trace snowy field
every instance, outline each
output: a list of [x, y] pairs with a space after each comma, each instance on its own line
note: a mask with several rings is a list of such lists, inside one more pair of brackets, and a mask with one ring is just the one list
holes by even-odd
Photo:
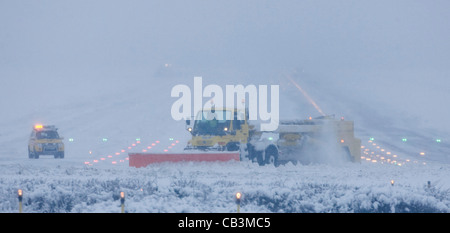
[[261, 167], [254, 163], [247, 162], [159, 164], [137, 169], [119, 165], [99, 164], [95, 166], [82, 166], [79, 161], [46, 159], [33, 160], [23, 159], [21, 163], [1, 163], [0, 195], [3, 199], [0, 206], [2, 212], [17, 212], [18, 204], [16, 192], [20, 187], [24, 193], [24, 212], [119, 213], [120, 209], [119, 192], [126, 192], [126, 212], [135, 213], [235, 213], [234, 194], [239, 191], [243, 194], [241, 212], [254, 213], [290, 212], [301, 213], [357, 213], [450, 212], [450, 167], [434, 164], [413, 164], [401, 166], [364, 162], [360, 164], [344, 164], [339, 166], [325, 165], [295, 165], [289, 164], [276, 167], [271, 166]]
[[[171, 3], [104, 1], [98, 0], [85, 5], [76, 1], [31, 1], [0, 1], [0, 186], [0, 213], [18, 212], [17, 189], [23, 190], [23, 213], [117, 213], [121, 211], [118, 193], [126, 192], [125, 211], [131, 213], [236, 213], [235, 192], [242, 192], [241, 212], [254, 213], [388, 213], [421, 212], [450, 213], [450, 112], [448, 107], [450, 79], [449, 62], [448, 7], [421, 1], [319, 2], [264, 1], [261, 5], [246, 1], [205, 2], [201, 1], [175, 1]], [[280, 85], [280, 119], [304, 119], [321, 115], [290, 80], [301, 86], [325, 113], [354, 121], [356, 137], [360, 138], [363, 144], [361, 163], [323, 161], [319, 164], [302, 165], [260, 166], [252, 162], [154, 164], [144, 168], [128, 167], [128, 152], [181, 152], [191, 136], [185, 129], [185, 122], [171, 119], [171, 106], [178, 99], [171, 97], [171, 88], [181, 83], [192, 88], [195, 75], [203, 77], [203, 85]], [[65, 144], [65, 159], [42, 156], [38, 159], [28, 159], [27, 144], [32, 127], [37, 123], [57, 126]], [[212, 99], [204, 97], [203, 104]]]

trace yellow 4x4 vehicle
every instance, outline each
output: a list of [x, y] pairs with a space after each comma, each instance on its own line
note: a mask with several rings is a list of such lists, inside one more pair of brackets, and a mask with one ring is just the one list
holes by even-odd
[[52, 125], [47, 126], [39, 125], [35, 125], [31, 133], [28, 145], [28, 151], [30, 160], [33, 158], [38, 159], [40, 155], [52, 155], [56, 158], [64, 158], [64, 147], [63, 138], [59, 136], [58, 132], [56, 127]]

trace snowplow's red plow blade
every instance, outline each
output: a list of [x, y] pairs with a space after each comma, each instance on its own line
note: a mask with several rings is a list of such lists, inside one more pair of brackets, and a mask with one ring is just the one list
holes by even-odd
[[129, 167], [144, 167], [150, 164], [156, 163], [169, 162], [174, 162], [193, 161], [198, 162], [203, 161], [207, 161], [211, 162], [218, 161], [226, 162], [231, 160], [240, 161], [240, 153], [180, 153], [176, 154], [168, 153], [129, 153]]

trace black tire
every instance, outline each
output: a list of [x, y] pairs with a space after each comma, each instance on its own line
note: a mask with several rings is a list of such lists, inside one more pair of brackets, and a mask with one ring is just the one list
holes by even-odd
[[64, 158], [64, 152], [59, 152], [55, 154], [54, 153], [54, 158], [57, 159], [59, 158], [62, 159]]
[[247, 146], [248, 157], [252, 162], [256, 162], [257, 163], [261, 166], [264, 166], [265, 162], [263, 159], [263, 151], [260, 151], [256, 150], [252, 144], [248, 143]]
[[34, 153], [34, 157], [35, 159], [39, 159], [39, 154], [38, 153]]
[[257, 151], [256, 154], [256, 159], [257, 163], [261, 166], [264, 166], [265, 165], [265, 161], [263, 159], [263, 151]]
[[31, 149], [28, 149], [28, 153], [29, 159], [34, 159], [34, 154], [29, 150]]
[[278, 151], [274, 148], [268, 148], [265, 153], [265, 163], [267, 164], [271, 164], [275, 166], [279, 165], [278, 164]]
[[229, 151], [238, 151], [240, 149], [239, 144], [238, 142], [229, 142], [226, 146], [226, 150]]

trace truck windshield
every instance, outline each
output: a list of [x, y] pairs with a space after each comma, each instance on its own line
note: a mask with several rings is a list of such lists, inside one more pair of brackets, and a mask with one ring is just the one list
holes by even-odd
[[37, 132], [36, 135], [37, 139], [59, 139], [59, 136], [57, 132], [55, 131], [39, 131], [41, 132]]
[[199, 135], [225, 135], [226, 130], [229, 130], [231, 120], [231, 111], [216, 110], [214, 113], [207, 111], [200, 112], [197, 116], [194, 124], [193, 133]]

